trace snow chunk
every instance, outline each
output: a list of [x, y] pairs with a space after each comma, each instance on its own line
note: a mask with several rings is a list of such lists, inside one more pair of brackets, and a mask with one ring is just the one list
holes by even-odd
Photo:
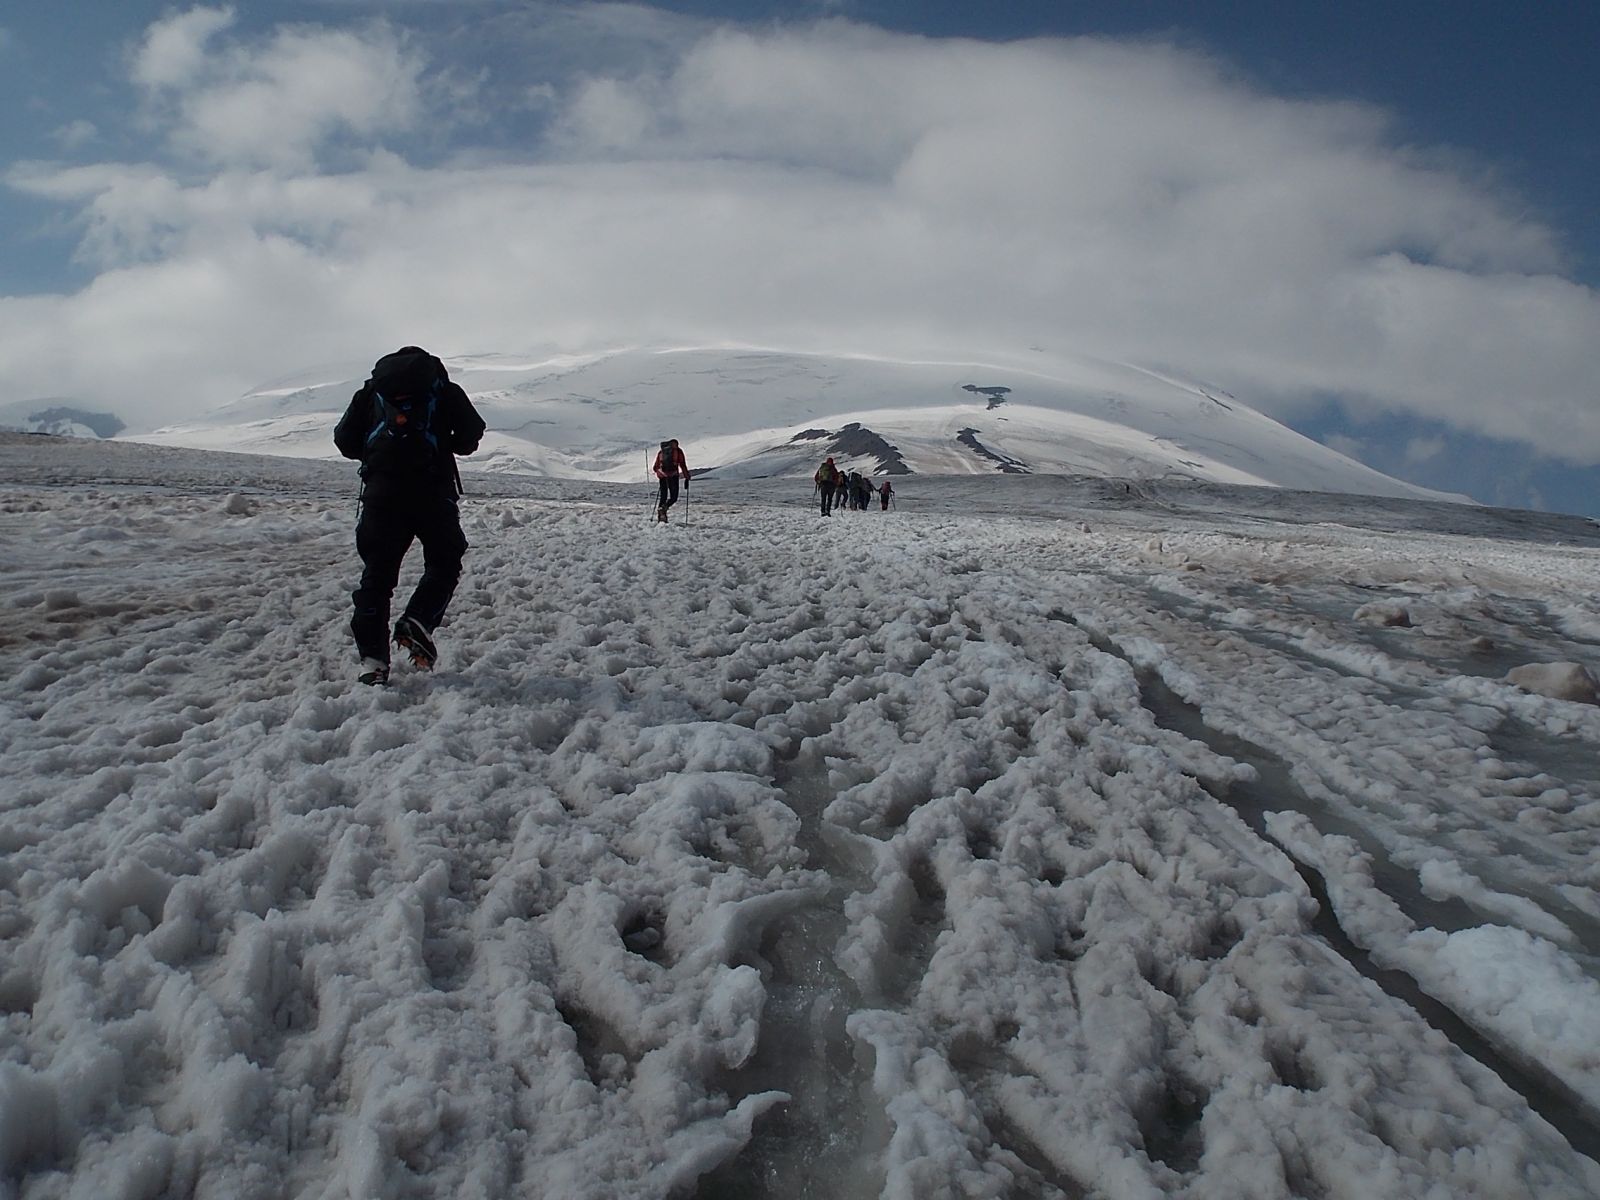
[[1430, 929], [1413, 936], [1434, 943], [1434, 964], [1438, 973], [1429, 982], [1429, 990], [1472, 1013], [1475, 1020], [1511, 1046], [1542, 1060], [1591, 1104], [1600, 1104], [1600, 983], [1584, 975], [1580, 967], [1551, 943], [1519, 929], [1489, 925], [1442, 935]]
[[1530, 664], [1512, 669], [1506, 676], [1506, 681], [1526, 691], [1552, 698], [1600, 705], [1600, 695], [1596, 692], [1600, 685], [1593, 674], [1583, 665], [1572, 662]]
[[1413, 623], [1409, 609], [1406, 605], [1398, 601], [1386, 600], [1373, 602], [1360, 606], [1353, 615], [1356, 620], [1375, 625], [1391, 627], [1411, 627]]

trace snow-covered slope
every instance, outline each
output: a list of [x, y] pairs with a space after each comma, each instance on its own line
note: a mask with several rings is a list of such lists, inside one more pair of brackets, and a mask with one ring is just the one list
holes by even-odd
[[1600, 1188], [1600, 708], [1555, 683], [1600, 672], [1600, 527], [1579, 517], [1170, 480], [1130, 486], [1054, 476], [907, 478], [898, 509], [819, 516], [805, 480], [699, 481], [672, 525], [649, 521], [647, 485], [468, 474], [462, 521], [472, 547], [431, 676], [400, 667], [389, 689], [358, 686], [348, 630], [355, 466], [0, 433], [0, 1198], [327, 1200], [344, 1197], [593, 1200], [765, 1198], [1593, 1200]]
[[[737, 479], [810, 475], [824, 455], [870, 474], [1067, 474], [1146, 479], [1176, 475], [1213, 482], [1289, 486], [1320, 491], [1457, 500], [1393, 479], [1286, 428], [1227, 394], [1129, 366], [1042, 355], [1024, 363], [912, 362], [721, 348], [629, 351], [553, 359], [484, 355], [446, 360], [453, 376], [472, 396], [491, 427], [476, 465], [491, 471], [618, 481], [639, 479], [658, 440], [677, 436], [696, 472]], [[345, 364], [280, 382], [218, 409], [209, 419], [139, 437], [160, 444], [320, 458], [334, 457], [330, 428], [366, 372], [363, 365]]]

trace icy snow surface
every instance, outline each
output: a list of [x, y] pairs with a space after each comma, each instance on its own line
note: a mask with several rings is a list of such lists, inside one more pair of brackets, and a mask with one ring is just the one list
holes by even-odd
[[1592, 1197], [1600, 1193], [1600, 707], [1518, 688], [1507, 673], [1530, 664], [1600, 665], [1600, 528], [1577, 518], [1214, 486], [1035, 478], [903, 479], [896, 510], [818, 517], [801, 482], [695, 483], [678, 523], [655, 527], [644, 488], [467, 474], [468, 565], [431, 678], [401, 668], [387, 691], [358, 687], [344, 622], [355, 573], [353, 470], [335, 464], [0, 436], [0, 1197], [298, 1197], [1221, 1197]]

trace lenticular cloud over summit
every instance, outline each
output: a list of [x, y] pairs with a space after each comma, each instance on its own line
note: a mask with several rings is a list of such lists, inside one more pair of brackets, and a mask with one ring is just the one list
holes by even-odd
[[12, 298], [0, 344], [0, 366], [25, 392], [118, 403], [123, 419], [146, 428], [199, 413], [293, 367], [419, 342], [448, 355], [539, 343], [552, 353], [626, 344], [738, 343], [925, 359], [934, 350], [976, 360], [1038, 348], [1143, 364], [1214, 381], [1276, 417], [1334, 397], [1528, 445], [1576, 463], [1600, 461], [1600, 421], [1589, 401], [1600, 310], [1592, 291], [1563, 280], [1559, 239], [1510, 200], [1439, 158], [1397, 147], [1381, 113], [1361, 105], [1270, 96], [1203, 56], [1166, 45], [1083, 39], [988, 44], [897, 35], [842, 21], [747, 31], [641, 10], [602, 6], [454, 17], [453, 37], [423, 37], [397, 23], [248, 28], [225, 10], [197, 9], [162, 19], [133, 51], [130, 79], [156, 140], [142, 159], [16, 165], [8, 183], [78, 216], [93, 284], [69, 295]]

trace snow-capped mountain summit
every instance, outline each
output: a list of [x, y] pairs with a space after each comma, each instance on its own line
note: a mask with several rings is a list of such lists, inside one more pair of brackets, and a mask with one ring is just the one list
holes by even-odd
[[[472, 397], [491, 429], [473, 465], [479, 469], [557, 477], [621, 481], [640, 478], [659, 439], [678, 437], [695, 472], [726, 478], [808, 476], [824, 456], [873, 475], [1067, 474], [1127, 478], [1182, 476], [1206, 481], [1406, 497], [1457, 499], [1391, 478], [1289, 429], [1226, 393], [1133, 366], [1039, 354], [1024, 362], [914, 361], [722, 347], [692, 347], [556, 357], [487, 354], [444, 359], [452, 376]], [[221, 407], [203, 421], [159, 430], [140, 441], [319, 458], [335, 457], [330, 430], [366, 371], [358, 364], [283, 379]]]

